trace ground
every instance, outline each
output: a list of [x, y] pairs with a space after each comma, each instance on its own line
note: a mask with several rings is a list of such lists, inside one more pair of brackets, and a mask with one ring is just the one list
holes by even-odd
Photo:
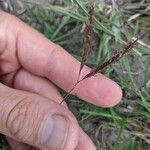
[[[149, 150], [150, 148], [150, 67], [149, 69], [150, 61], [150, 13], [150, 5], [148, 0], [129, 0], [123, 1], [119, 0], [117, 1], [113, 0], [101, 1], [97, 0], [93, 1], [79, 0], [55, 0], [51, 1], [47, 0], [38, 0], [36, 1], [32, 0], [24, 2], [17, 0], [8, 0], [4, 1], [0, 0], [0, 5], [1, 9], [5, 10], [15, 15], [32, 26], [37, 29], [54, 42], [59, 44], [63, 47], [75, 57], [81, 61], [81, 56], [83, 44], [83, 40], [85, 36], [85, 31], [87, 19], [87, 11], [89, 3], [93, 3], [95, 10], [95, 21], [93, 25], [94, 33], [92, 42], [93, 46], [90, 51], [89, 58], [86, 64], [94, 68], [111, 57], [113, 53], [120, 50], [134, 37], [138, 36], [139, 38], [138, 45], [134, 48], [133, 52], [118, 63], [112, 65], [103, 71], [103, 74], [116, 81], [121, 87], [124, 93], [123, 98], [120, 104], [113, 108], [107, 109], [100, 108], [86, 103], [73, 96], [69, 97], [67, 102], [73, 113], [77, 116], [78, 120], [82, 127], [89, 135], [96, 145], [98, 150]], [[7, 145], [4, 138], [0, 137], [0, 149], [7, 149]]]

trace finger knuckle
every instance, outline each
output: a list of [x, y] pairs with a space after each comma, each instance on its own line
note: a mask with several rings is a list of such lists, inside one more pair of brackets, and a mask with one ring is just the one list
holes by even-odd
[[[36, 136], [34, 130], [38, 130], [39, 124], [38, 126], [38, 121], [36, 121], [38, 117], [38, 113], [34, 113], [32, 111], [37, 109], [35, 102], [31, 101], [31, 98], [27, 97], [21, 100], [12, 108], [7, 117], [6, 126], [6, 127], [9, 131], [10, 134], [18, 139], [22, 140], [22, 139], [26, 140], [27, 139], [31, 137], [29, 136]], [[34, 115], [34, 117], [33, 118], [33, 113]]]

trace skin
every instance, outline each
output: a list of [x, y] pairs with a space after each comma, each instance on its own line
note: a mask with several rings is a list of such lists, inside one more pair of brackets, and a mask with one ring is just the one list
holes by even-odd
[[[62, 98], [57, 88], [58, 87], [68, 91], [72, 88], [77, 79], [80, 66], [80, 63], [64, 50], [64, 49], [48, 40], [41, 34], [25, 24], [15, 17], [4, 12], [0, 11], [0, 84], [0, 133], [5, 134], [13, 150], [25, 150], [25, 143], [33, 146], [32, 150], [42, 149], [46, 150], [45, 145], [41, 143], [42, 133], [44, 126], [44, 124], [49, 116], [54, 116], [56, 115], [65, 118], [66, 123], [64, 132], [57, 133], [57, 130], [49, 139], [49, 144], [56, 150], [81, 150], [85, 149], [92, 150], [96, 149], [93, 143], [90, 139], [79, 126], [76, 119], [68, 109], [65, 103], [61, 105], [59, 104]], [[86, 101], [101, 107], [111, 107], [117, 104], [121, 100], [122, 92], [120, 88], [116, 83], [100, 74], [97, 74], [96, 76], [89, 78], [78, 84], [74, 91], [71, 93]], [[91, 69], [85, 66], [82, 71], [81, 76], [83, 76], [90, 72]], [[51, 144], [52, 139], [58, 136], [57, 140]]]

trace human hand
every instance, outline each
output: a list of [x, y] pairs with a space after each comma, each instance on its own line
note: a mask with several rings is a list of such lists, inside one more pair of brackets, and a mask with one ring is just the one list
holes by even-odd
[[[28, 26], [15, 17], [0, 11], [0, 86], [0, 132], [8, 137], [8, 140], [13, 149], [18, 150], [25, 150], [25, 143], [33, 146], [39, 149], [48, 150], [84, 150], [82, 149], [92, 150], [96, 149], [94, 145], [90, 139], [80, 128], [73, 114], [68, 110], [66, 105], [60, 105], [62, 98], [55, 85], [67, 91], [69, 91], [76, 82], [80, 66], [80, 63], [70, 55], [62, 48], [46, 39], [44, 36]], [[85, 80], [78, 84], [73, 93], [82, 99], [101, 107], [111, 107], [117, 104], [120, 100], [122, 96], [121, 90], [116, 83], [100, 74], [95, 77], [92, 77]], [[91, 69], [87, 67], [83, 68], [81, 76], [86, 75]]]

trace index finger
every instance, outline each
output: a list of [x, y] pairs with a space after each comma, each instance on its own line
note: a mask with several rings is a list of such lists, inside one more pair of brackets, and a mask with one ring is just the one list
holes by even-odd
[[[16, 53], [19, 61], [22, 66], [27, 70], [37, 75], [47, 78], [53, 82], [58, 86], [64, 90], [69, 91], [73, 86], [76, 83], [79, 71], [80, 66], [80, 62], [74, 58], [61, 47], [53, 43], [41, 34], [35, 30], [23, 23], [17, 19], [13, 18], [11, 22], [11, 26], [9, 26], [9, 34], [16, 34]], [[92, 77], [80, 83], [72, 93], [75, 94], [82, 99], [94, 104], [105, 107], [109, 107], [115, 105], [120, 101], [122, 96], [122, 92], [120, 88], [116, 83], [100, 74], [99, 73], [96, 77]], [[86, 75], [91, 70], [86, 65], [82, 71], [82, 76]], [[14, 32], [14, 27], [17, 27], [17, 32]], [[4, 14], [5, 17], [9, 15]]]

